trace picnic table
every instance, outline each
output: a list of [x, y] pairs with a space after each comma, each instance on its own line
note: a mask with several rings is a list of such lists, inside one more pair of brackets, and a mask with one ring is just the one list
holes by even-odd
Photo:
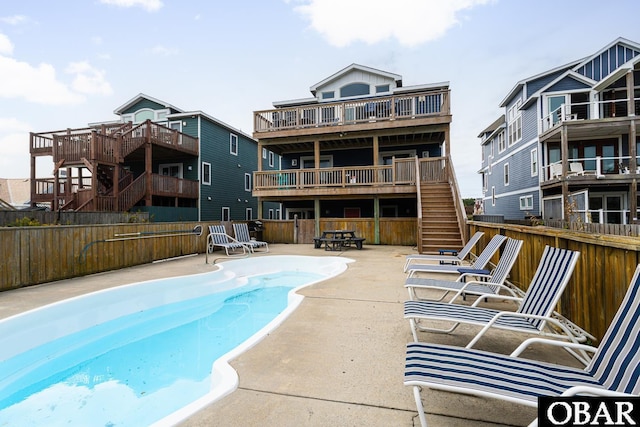
[[322, 232], [321, 237], [314, 237], [314, 248], [320, 248], [324, 245], [325, 250], [335, 251], [350, 247], [351, 247], [352, 242], [357, 249], [361, 250], [365, 238], [357, 237], [354, 230], [326, 230]]

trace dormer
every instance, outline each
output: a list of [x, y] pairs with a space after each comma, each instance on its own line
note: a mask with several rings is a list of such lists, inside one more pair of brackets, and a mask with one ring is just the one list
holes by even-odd
[[356, 64], [352, 64], [309, 88], [311, 92], [318, 102], [333, 102], [354, 99], [390, 95], [394, 92], [396, 88], [402, 87], [402, 77], [399, 75]]

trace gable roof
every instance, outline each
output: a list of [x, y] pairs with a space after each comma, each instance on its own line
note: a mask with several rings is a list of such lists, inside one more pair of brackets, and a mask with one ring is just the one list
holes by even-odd
[[323, 80], [311, 86], [310, 90], [314, 97], [318, 89], [318, 88], [324, 86], [333, 81], [355, 70], [363, 71], [368, 73], [380, 75], [395, 80], [397, 86], [400, 87], [402, 86], [402, 76], [392, 73], [357, 64], [353, 63]]
[[[505, 119], [505, 115], [503, 114], [491, 124], [489, 126], [479, 133], [478, 137], [481, 137], [486, 134], [490, 134], [492, 135], [497, 130], [504, 127], [506, 122]], [[485, 141], [490, 139], [488, 136], [485, 140]]]
[[27, 178], [9, 179], [0, 178], [0, 199], [15, 207], [23, 207], [31, 201], [30, 184], [31, 180]]
[[120, 115], [129, 108], [137, 103], [142, 100], [148, 100], [164, 106], [173, 110], [177, 112], [183, 112], [183, 110], [176, 107], [170, 104], [142, 93], [140, 93], [115, 110], [114, 111], [115, 114]]

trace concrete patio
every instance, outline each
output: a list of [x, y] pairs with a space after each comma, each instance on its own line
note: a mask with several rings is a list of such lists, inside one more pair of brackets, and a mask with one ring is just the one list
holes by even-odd
[[[196, 413], [179, 425], [187, 427], [224, 426], [412, 426], [419, 424], [411, 388], [403, 386], [405, 344], [412, 340], [408, 322], [403, 319], [403, 301], [409, 296], [403, 285], [405, 275], [402, 271], [405, 255], [415, 253], [412, 247], [364, 245], [363, 250], [350, 249], [343, 252], [328, 252], [309, 245], [282, 245], [270, 245], [271, 253], [252, 256], [284, 254], [323, 256], [343, 256], [355, 260], [344, 273], [335, 278], [304, 288], [300, 293], [306, 297], [299, 308], [277, 329], [231, 363], [239, 374], [239, 386], [236, 391]], [[224, 259], [219, 251], [205, 261], [205, 254], [0, 293], [0, 318], [83, 293], [149, 279], [210, 271]], [[423, 389], [422, 396], [431, 426], [525, 426], [536, 417], [536, 409], [493, 400]], [[505, 332], [495, 332], [480, 340], [477, 348], [506, 353], [516, 348], [524, 336]], [[422, 334], [421, 340], [464, 346], [478, 328], [460, 326], [453, 335]], [[526, 352], [527, 357], [575, 365], [576, 361], [565, 352], [537, 348]]]

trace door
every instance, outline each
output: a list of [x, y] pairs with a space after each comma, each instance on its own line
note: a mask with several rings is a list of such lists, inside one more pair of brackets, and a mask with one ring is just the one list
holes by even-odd
[[[557, 123], [561, 120], [561, 115], [562, 105], [566, 103], [566, 98], [564, 94], [559, 96], [551, 96], [547, 98], [547, 109], [548, 107], [547, 113], [550, 117], [550, 124], [551, 126]], [[567, 110], [566, 114], [570, 113]]]

